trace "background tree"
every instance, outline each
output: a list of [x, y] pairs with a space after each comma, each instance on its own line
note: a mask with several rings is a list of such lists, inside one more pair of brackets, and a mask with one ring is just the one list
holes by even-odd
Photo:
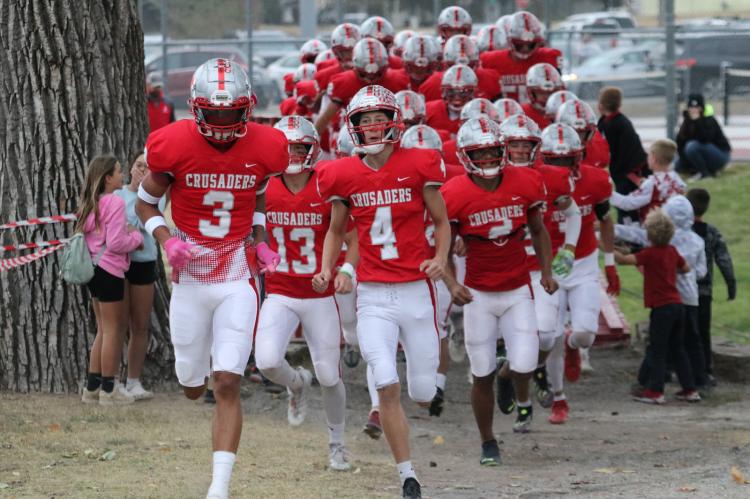
[[[148, 129], [144, 94], [143, 37], [134, 0], [79, 0], [68, 2], [53, 0], [0, 0], [0, 218], [3, 222], [47, 215], [74, 212], [88, 161], [98, 153], [113, 152], [127, 171], [129, 153], [143, 146]], [[66, 284], [59, 277], [58, 252], [25, 266], [0, 273], [0, 390], [59, 392], [76, 390], [86, 373], [88, 352], [96, 330], [87, 290]], [[169, 348], [166, 307], [169, 299], [162, 268], [157, 288], [146, 374], [152, 378], [171, 377], [171, 352]], [[0, 231], [2, 244], [62, 238], [71, 235], [72, 224], [55, 224], [27, 230]]]

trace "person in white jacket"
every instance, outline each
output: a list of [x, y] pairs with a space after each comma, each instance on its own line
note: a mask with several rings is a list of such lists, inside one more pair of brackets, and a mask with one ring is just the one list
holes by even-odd
[[[668, 199], [663, 208], [675, 225], [675, 234], [670, 242], [687, 262], [691, 271], [677, 276], [677, 287], [683, 302], [685, 310], [685, 347], [690, 358], [695, 383], [699, 390], [705, 390], [707, 386], [707, 379], [705, 361], [698, 326], [698, 308], [699, 300], [697, 280], [706, 275], [707, 267], [703, 239], [692, 231], [694, 214], [692, 206], [686, 197], [681, 195], [675, 195]], [[639, 227], [616, 224], [615, 229], [615, 238], [645, 246], [649, 245], [645, 230]]]
[[669, 139], [661, 139], [654, 142], [649, 149], [648, 156], [648, 166], [654, 173], [642, 181], [637, 190], [625, 195], [615, 192], [610, 199], [610, 204], [619, 209], [629, 211], [639, 210], [641, 224], [650, 210], [663, 204], [672, 196], [685, 193], [686, 184], [671, 166], [677, 151], [677, 145]]

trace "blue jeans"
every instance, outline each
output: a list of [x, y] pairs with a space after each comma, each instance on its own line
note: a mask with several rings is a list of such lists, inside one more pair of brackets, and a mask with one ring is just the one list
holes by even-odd
[[696, 140], [689, 140], [684, 147], [684, 154], [677, 161], [675, 167], [678, 172], [687, 173], [695, 172], [700, 173], [704, 176], [713, 176], [729, 162], [730, 158], [730, 152], [721, 150], [715, 145], [711, 143], [704, 144]]

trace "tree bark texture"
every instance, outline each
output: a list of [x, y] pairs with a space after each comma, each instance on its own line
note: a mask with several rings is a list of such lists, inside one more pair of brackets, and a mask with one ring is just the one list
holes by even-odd
[[[135, 0], [0, 0], [0, 188], [0, 222], [75, 212], [87, 164], [96, 154], [112, 152], [120, 159], [124, 172], [128, 171], [130, 154], [144, 145], [148, 127], [144, 95], [143, 40]], [[75, 391], [87, 372], [89, 349], [96, 331], [88, 290], [68, 284], [59, 278], [58, 252], [32, 263], [0, 274], [0, 390], [56, 392]], [[171, 377], [172, 354], [169, 346], [167, 313], [168, 293], [161, 265], [151, 329], [147, 372], [158, 377]], [[0, 231], [2, 245], [69, 237], [74, 229], [72, 223]], [[0, 258], [19, 256], [19, 252], [0, 254]]]

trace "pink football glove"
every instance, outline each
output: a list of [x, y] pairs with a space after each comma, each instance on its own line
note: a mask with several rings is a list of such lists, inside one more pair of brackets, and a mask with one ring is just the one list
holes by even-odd
[[281, 259], [278, 253], [274, 252], [264, 241], [255, 246], [257, 258], [262, 274], [267, 272], [272, 273], [276, 271], [276, 266], [280, 263]]
[[176, 237], [171, 237], [163, 244], [166, 251], [169, 263], [175, 273], [183, 267], [194, 257], [195, 246]]

